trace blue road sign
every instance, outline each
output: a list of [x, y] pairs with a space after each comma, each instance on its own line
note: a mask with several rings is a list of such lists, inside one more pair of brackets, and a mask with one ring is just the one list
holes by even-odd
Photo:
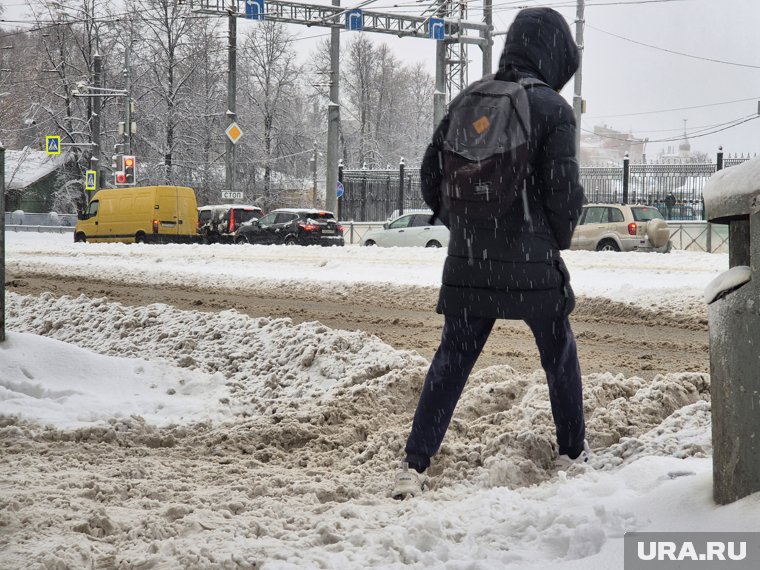
[[46, 153], [49, 155], [57, 155], [61, 154], [61, 136], [46, 136]]
[[86, 180], [85, 189], [89, 191], [96, 190], [96, 180], [97, 174], [95, 170], [86, 170]]
[[246, 0], [245, 4], [246, 12], [246, 18], [254, 20], [265, 20], [265, 0]]
[[444, 39], [445, 29], [444, 24], [444, 20], [440, 18], [430, 18], [428, 23], [429, 39], [440, 41]]
[[361, 9], [351, 9], [346, 14], [346, 31], [363, 31], [363, 13]]
[[342, 198], [345, 192], [344, 185], [339, 180], [337, 183], [337, 187], [336, 192], [337, 198]]

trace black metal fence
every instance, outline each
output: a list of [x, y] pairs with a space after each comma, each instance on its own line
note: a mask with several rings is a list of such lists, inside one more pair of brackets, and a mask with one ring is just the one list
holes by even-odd
[[[702, 193], [705, 183], [718, 170], [744, 162], [752, 157], [724, 157], [722, 152], [718, 152], [715, 163], [676, 162], [672, 163], [630, 163], [626, 157], [623, 165], [610, 167], [584, 166], [580, 167], [580, 177], [588, 203], [635, 203], [652, 205], [658, 208], [666, 219], [677, 220], [702, 220], [704, 216]], [[402, 162], [398, 170], [352, 170], [340, 168], [339, 177], [344, 186], [345, 192], [339, 203], [339, 217], [343, 220], [366, 221], [385, 221], [394, 211], [426, 207], [420, 193], [419, 169], [406, 169]]]
[[418, 169], [406, 169], [402, 162], [398, 170], [345, 170], [339, 167], [339, 179], [343, 184], [345, 192], [338, 205], [339, 218], [343, 220], [366, 221], [384, 221], [396, 210], [404, 210], [426, 208], [420, 189], [420, 177]]

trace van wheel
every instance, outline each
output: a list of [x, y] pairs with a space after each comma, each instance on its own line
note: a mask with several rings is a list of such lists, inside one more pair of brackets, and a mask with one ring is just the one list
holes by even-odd
[[86, 236], [83, 232], [79, 232], [75, 234], [74, 239], [75, 243], [85, 243], [86, 241]]
[[146, 237], [144, 233], [140, 232], [136, 234], [135, 239], [135, 243], [146, 243]]
[[436, 240], [432, 240], [428, 242], [425, 247], [428, 248], [438, 248], [442, 247], [440, 242], [439, 242]]
[[619, 252], [620, 248], [614, 240], [609, 239], [605, 239], [600, 242], [597, 246], [596, 251], [610, 251]]

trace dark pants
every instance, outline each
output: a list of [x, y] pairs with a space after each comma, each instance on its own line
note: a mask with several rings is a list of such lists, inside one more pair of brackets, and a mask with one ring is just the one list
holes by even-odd
[[[446, 316], [440, 345], [434, 357], [426, 377], [405, 449], [407, 462], [418, 470], [424, 470], [429, 466], [431, 457], [438, 451], [468, 377], [491, 332], [495, 319], [487, 318], [469, 318]], [[526, 321], [534, 335], [548, 383], [551, 404], [556, 430], [559, 453], [576, 457], [583, 449], [585, 433], [580, 365], [578, 361], [576, 343], [567, 316], [555, 319], [530, 319]]]

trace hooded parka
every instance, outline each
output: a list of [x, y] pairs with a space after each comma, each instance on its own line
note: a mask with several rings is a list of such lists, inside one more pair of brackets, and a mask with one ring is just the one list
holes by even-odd
[[575, 141], [576, 123], [572, 108], [558, 92], [574, 74], [579, 64], [579, 54], [568, 25], [561, 15], [549, 8], [529, 8], [519, 13], [508, 32], [495, 79], [511, 81], [533, 77], [545, 83], [527, 88], [531, 117], [529, 147], [531, 155], [524, 203], [518, 200], [510, 211], [492, 228], [477, 227], [460, 217], [449, 220], [441, 210], [440, 191], [442, 181], [443, 139], [449, 124], [446, 116], [439, 125], [425, 154], [421, 168], [422, 197], [436, 214], [440, 214], [450, 230], [450, 238], [437, 309], [439, 313], [456, 316], [519, 319], [566, 316], [573, 310], [575, 303], [568, 272], [560, 255], [560, 250], [569, 248], [573, 231], [578, 222], [584, 199], [583, 189], [579, 183]]

